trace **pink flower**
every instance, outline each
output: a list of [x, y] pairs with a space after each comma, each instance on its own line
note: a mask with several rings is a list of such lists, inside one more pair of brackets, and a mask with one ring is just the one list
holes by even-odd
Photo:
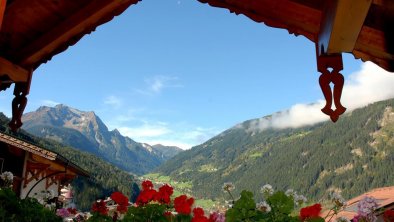
[[361, 200], [358, 204], [358, 214], [364, 217], [366, 217], [374, 212], [378, 207], [378, 206], [377, 202], [375, 198], [366, 196], [365, 198]]
[[217, 212], [213, 212], [210, 214], [209, 221], [210, 222], [225, 222], [225, 215]]
[[65, 218], [69, 216], [70, 216], [70, 212], [65, 208], [60, 208], [62, 209], [57, 209], [56, 211], [56, 215], [60, 217]]

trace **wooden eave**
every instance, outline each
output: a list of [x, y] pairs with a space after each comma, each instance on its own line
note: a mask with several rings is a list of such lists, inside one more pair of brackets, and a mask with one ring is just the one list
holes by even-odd
[[24, 141], [6, 134], [2, 133], [0, 133], [0, 141], [13, 146], [21, 149], [34, 154], [42, 157], [52, 161], [56, 159], [57, 158], [57, 154], [53, 152], [47, 150]]
[[51, 165], [55, 169], [61, 171], [67, 169], [69, 174], [78, 175], [89, 177], [89, 173], [66, 158], [61, 155], [57, 153], [43, 148], [30, 143], [23, 140], [7, 134], [0, 132], [0, 141], [10, 145], [17, 148], [24, 150], [30, 153], [34, 161]]
[[36, 68], [49, 60], [55, 55], [63, 51], [80, 40], [83, 36], [92, 32], [99, 26], [113, 19], [113, 17], [119, 15], [131, 5], [136, 3], [140, 0], [88, 0], [82, 1], [60, 0], [8, 0], [6, 6], [4, 15], [2, 19], [2, 26], [0, 32], [0, 57], [17, 65], [28, 70]]
[[40, 156], [34, 155], [31, 156], [31, 159], [37, 162], [49, 165], [51, 170], [53, 170], [57, 172], [61, 171], [65, 171], [66, 176], [67, 175], [74, 176], [78, 175], [88, 177], [90, 176], [89, 173], [73, 163], [64, 157], [58, 154], [57, 158], [53, 161], [47, 159]]
[[[328, 3], [338, 1], [336, 0], [263, 0], [199, 0], [200, 2], [208, 4], [215, 7], [226, 8], [231, 12], [237, 14], [242, 14], [257, 22], [265, 23], [268, 26], [289, 30], [289, 34], [302, 35], [315, 43], [319, 41], [318, 37], [323, 24], [322, 21], [325, 15]], [[367, 9], [366, 14], [359, 17], [357, 21], [353, 23], [351, 15], [342, 13], [342, 20], [337, 24], [349, 24], [353, 27], [359, 25], [355, 23], [363, 20], [361, 27], [356, 27], [360, 32], [349, 32], [347, 37], [354, 41], [347, 45], [343, 46], [334, 42], [332, 46], [340, 49], [344, 52], [352, 53], [355, 57], [364, 61], [371, 61], [375, 63], [390, 72], [394, 72], [394, 28], [394, 1], [382, 0], [373, 0], [371, 5], [357, 10], [362, 14], [362, 10]], [[345, 9], [342, 8], [342, 12], [354, 10], [354, 5], [345, 5]], [[337, 39], [341, 38], [341, 33], [338, 33]], [[355, 4], [362, 3], [353, 0]], [[349, 45], [354, 45], [352, 46], [349, 51]], [[357, 17], [357, 13], [352, 14]], [[346, 27], [341, 29], [346, 31]]]

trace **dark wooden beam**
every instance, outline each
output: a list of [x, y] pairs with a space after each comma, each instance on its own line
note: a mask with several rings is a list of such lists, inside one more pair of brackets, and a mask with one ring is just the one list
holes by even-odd
[[6, 75], [14, 82], [27, 82], [29, 78], [30, 74], [31, 73], [27, 70], [11, 62], [4, 58], [0, 57], [0, 76]]
[[17, 54], [22, 56], [18, 60], [19, 64], [24, 67], [28, 67], [32, 66], [43, 58], [63, 45], [71, 39], [82, 34], [87, 34], [94, 30], [97, 24], [99, 24], [102, 19], [112, 15], [120, 8], [127, 7], [137, 1], [129, 0], [94, 0], [88, 5], [69, 17], [64, 21], [51, 30], [50, 30], [26, 47], [20, 52]]
[[7, 0], [0, 0], [0, 31], [1, 29], [2, 24], [5, 11]]
[[335, 54], [345, 52], [352, 52], [354, 48], [360, 32], [362, 28], [372, 2], [372, 0], [327, 0], [325, 10], [323, 13], [320, 29], [318, 36], [319, 55], [324, 54]]

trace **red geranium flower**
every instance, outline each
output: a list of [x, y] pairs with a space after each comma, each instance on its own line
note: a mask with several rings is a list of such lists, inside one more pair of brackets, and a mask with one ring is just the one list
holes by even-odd
[[140, 192], [139, 196], [137, 198], [136, 202], [137, 206], [148, 204], [150, 201], [155, 200], [156, 194], [157, 196], [157, 191], [152, 189], [147, 189], [149, 190], [144, 190]]
[[166, 213], [165, 211], [163, 215], [167, 217], [171, 217], [173, 215], [172, 212], [166, 211]]
[[127, 212], [127, 209], [129, 205], [129, 201], [127, 197], [120, 192], [116, 192], [112, 193], [110, 198], [116, 202], [118, 204], [117, 209], [120, 213], [124, 213]]
[[170, 198], [173, 193], [173, 189], [170, 185], [166, 184], [162, 186], [159, 189], [158, 193], [156, 195], [155, 200], [162, 204], [169, 204], [171, 200]]
[[319, 215], [322, 209], [321, 204], [314, 204], [316, 205], [309, 206], [301, 209], [300, 213], [300, 217], [301, 221], [305, 221], [306, 219], [319, 218]]
[[188, 199], [186, 195], [182, 195], [180, 196], [175, 198], [174, 201], [174, 207], [177, 213], [182, 214], [189, 215], [191, 212], [191, 206], [193, 205], [194, 201], [193, 197], [189, 198]]
[[193, 213], [194, 215], [191, 221], [192, 222], [209, 222], [209, 220], [204, 214], [204, 210], [202, 208], [198, 207], [193, 209]]
[[152, 187], [154, 187], [152, 182], [150, 180], [146, 180], [142, 182], [142, 186], [143, 190], [149, 190], [154, 188]]
[[77, 214], [77, 209], [75, 208], [67, 208], [67, 211], [71, 214], [75, 214], [73, 215]]
[[383, 217], [385, 222], [394, 222], [394, 209], [388, 209], [384, 212]]
[[108, 215], [108, 209], [105, 202], [102, 200], [99, 202], [95, 202], [92, 206], [92, 212], [96, 212], [102, 215]]

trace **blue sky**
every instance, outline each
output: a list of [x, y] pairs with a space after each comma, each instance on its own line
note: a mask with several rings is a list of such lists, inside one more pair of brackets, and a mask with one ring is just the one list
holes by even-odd
[[[99, 28], [63, 53], [58, 55], [35, 71], [26, 112], [32, 111], [43, 105], [51, 106], [60, 103], [85, 111], [95, 111], [110, 129], [118, 128], [121, 133], [139, 142], [160, 143], [167, 145], [176, 145], [186, 148], [199, 144], [240, 122], [288, 109], [316, 117], [314, 121], [300, 122], [301, 116], [279, 116], [279, 127], [295, 127], [328, 119], [319, 110], [323, 97], [318, 84], [314, 44], [302, 36], [289, 35], [287, 31], [268, 27], [263, 24], [256, 23], [244, 16], [232, 14], [227, 10], [211, 7], [197, 1], [173, 0], [144, 0], [136, 5], [130, 7], [125, 13]], [[385, 89], [380, 83], [392, 83], [394, 78], [373, 64], [365, 64], [349, 55], [344, 55], [344, 75], [349, 81], [348, 89], [355, 89], [344, 96], [353, 108], [394, 96], [389, 84]], [[12, 97], [12, 89], [0, 94], [0, 109], [9, 116]], [[352, 103], [360, 92], [370, 92], [357, 105]], [[383, 92], [376, 92], [376, 87], [384, 88]], [[370, 78], [374, 79], [375, 85], [370, 85]], [[382, 79], [378, 78], [376, 73], [381, 73]]]

